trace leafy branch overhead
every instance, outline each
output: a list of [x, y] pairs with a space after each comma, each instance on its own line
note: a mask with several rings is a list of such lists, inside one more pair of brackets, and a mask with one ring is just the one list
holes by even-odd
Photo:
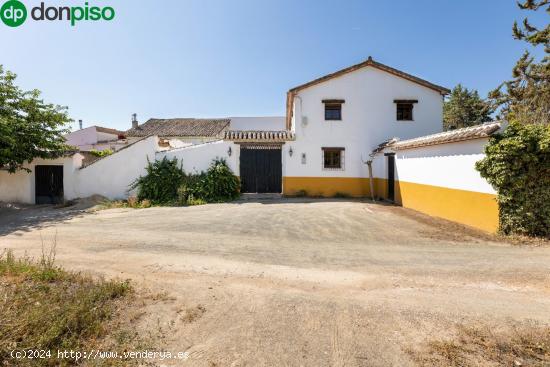
[[36, 158], [56, 158], [62, 155], [68, 148], [65, 144], [64, 134], [68, 132], [66, 126], [71, 120], [68, 116], [66, 107], [46, 103], [40, 98], [41, 94], [40, 90], [23, 91], [15, 83], [16, 75], [9, 71], [5, 71], [0, 64], [0, 167], [6, 168], [12, 173], [18, 170], [29, 170], [24, 168], [24, 164]]
[[[505, 82], [488, 95], [496, 106], [502, 108], [500, 117], [509, 120], [513, 119], [520, 123], [527, 124], [550, 124], [550, 56], [550, 21], [545, 24], [543, 28], [532, 25], [526, 17], [520, 27], [516, 21], [512, 28], [514, 38], [524, 41], [535, 47], [544, 46], [544, 55], [540, 62], [535, 62], [535, 58], [526, 50], [513, 69], [512, 75], [513, 79]], [[546, 0], [526, 0], [517, 4], [521, 9], [533, 11], [544, 9], [550, 17], [550, 2]]]

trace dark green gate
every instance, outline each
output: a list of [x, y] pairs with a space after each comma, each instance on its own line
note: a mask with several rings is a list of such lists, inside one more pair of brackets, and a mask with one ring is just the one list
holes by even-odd
[[282, 193], [282, 166], [281, 145], [242, 145], [240, 151], [240, 169], [241, 193]]

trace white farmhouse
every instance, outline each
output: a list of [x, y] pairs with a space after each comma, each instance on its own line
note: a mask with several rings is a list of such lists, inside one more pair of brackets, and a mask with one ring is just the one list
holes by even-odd
[[339, 193], [355, 196], [366, 196], [369, 189], [367, 167], [364, 163], [372, 150], [382, 142], [394, 137], [410, 138], [442, 131], [442, 118], [443, 96], [450, 90], [376, 62], [370, 58], [364, 62], [344, 69], [291, 89], [287, 96], [287, 126], [295, 134], [295, 141], [285, 146], [284, 193], [290, 194], [303, 189], [309, 194], [327, 196]]
[[496, 123], [442, 133], [443, 99], [448, 89], [374, 61], [371, 57], [365, 61], [288, 90], [285, 117], [236, 117], [205, 119], [184, 118], [166, 119], [151, 119], [141, 125], [133, 115], [131, 129], [123, 133], [128, 144], [113, 154], [86, 164], [79, 155], [49, 162], [33, 162], [27, 166], [32, 172], [13, 175], [0, 171], [0, 201], [53, 202], [99, 194], [111, 199], [128, 197], [129, 185], [138, 177], [144, 174], [147, 161], [176, 157], [186, 172], [199, 172], [207, 169], [214, 158], [224, 158], [236, 176], [240, 177], [242, 193], [275, 193], [284, 195], [378, 197], [433, 215], [449, 219], [494, 232], [498, 223], [498, 210], [494, 191], [474, 168], [475, 162], [483, 157], [483, 150], [490, 136], [502, 128]]

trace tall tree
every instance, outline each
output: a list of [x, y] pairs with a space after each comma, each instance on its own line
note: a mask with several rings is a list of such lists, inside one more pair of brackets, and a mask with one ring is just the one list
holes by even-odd
[[[525, 124], [550, 124], [550, 21], [542, 29], [532, 25], [526, 17], [521, 26], [514, 22], [513, 33], [515, 39], [524, 41], [534, 46], [544, 46], [544, 55], [538, 64], [528, 51], [523, 54], [513, 69], [513, 79], [502, 84], [489, 94], [495, 105], [501, 107], [500, 116], [511, 121], [512, 120]], [[550, 16], [550, 0], [525, 0], [517, 3], [520, 9], [531, 11], [537, 11], [543, 7]]]
[[443, 111], [443, 126], [444, 130], [448, 130], [476, 125], [486, 122], [491, 121], [491, 114], [493, 111], [490, 104], [480, 98], [477, 90], [469, 90], [458, 83], [453, 89], [448, 99], [445, 101]]
[[26, 91], [21, 90], [15, 83], [16, 75], [9, 71], [5, 71], [0, 64], [0, 168], [6, 169], [12, 173], [22, 169], [29, 171], [23, 167], [26, 162], [30, 162], [36, 158], [55, 158], [61, 156], [67, 149], [63, 136], [67, 131], [66, 126], [71, 120], [68, 116], [66, 107], [45, 103], [40, 97], [40, 90]]

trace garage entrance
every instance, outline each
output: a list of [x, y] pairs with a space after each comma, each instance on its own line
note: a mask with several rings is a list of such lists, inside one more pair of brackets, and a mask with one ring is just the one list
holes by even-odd
[[37, 165], [35, 168], [35, 204], [58, 204], [63, 202], [63, 166], [57, 165]]
[[241, 193], [282, 193], [282, 168], [281, 145], [241, 145], [240, 154], [240, 169]]

